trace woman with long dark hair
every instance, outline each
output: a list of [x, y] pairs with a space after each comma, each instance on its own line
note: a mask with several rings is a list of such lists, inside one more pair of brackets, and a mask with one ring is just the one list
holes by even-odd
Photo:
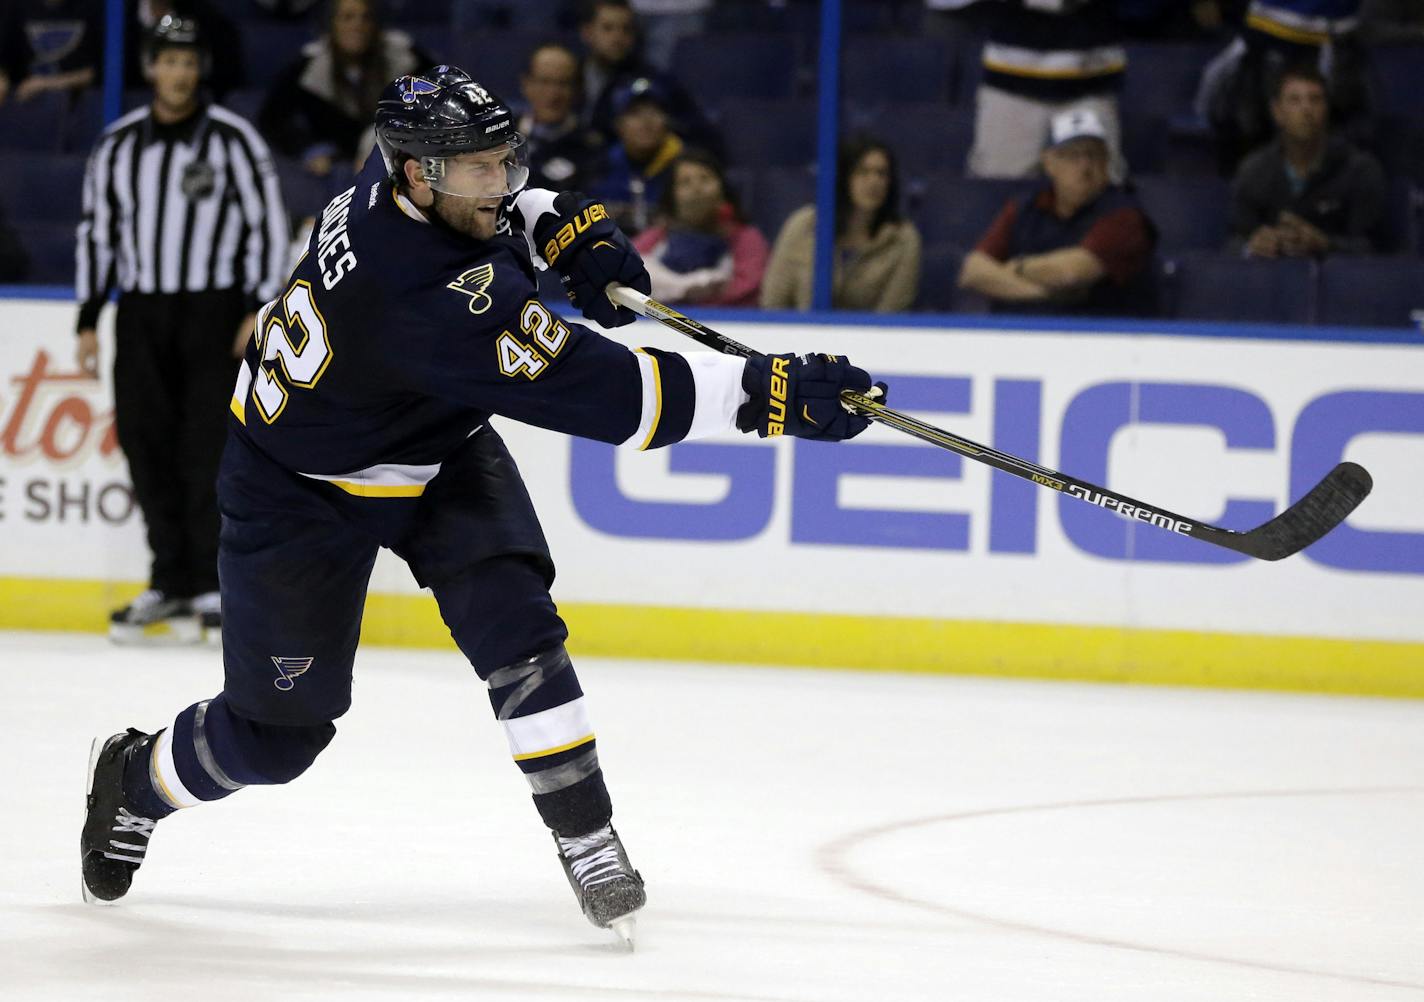
[[431, 62], [404, 32], [382, 29], [376, 0], [331, 0], [323, 36], [304, 47], [301, 57], [274, 82], [258, 118], [262, 131], [280, 152], [301, 162], [309, 173], [325, 178], [336, 164], [353, 164], [369, 150], [367, 131], [381, 90], [392, 78], [418, 70]]
[[[898, 312], [910, 309], [918, 292], [921, 240], [915, 226], [899, 214], [899, 175], [893, 151], [884, 142], [868, 137], [855, 137], [843, 144], [838, 159], [834, 267], [832, 281], [833, 308], [877, 312]], [[762, 286], [762, 305], [771, 308], [810, 308], [815, 250], [816, 206], [808, 205], [791, 214], [778, 236]]]
[[737, 200], [720, 162], [707, 151], [687, 150], [674, 161], [660, 201], [658, 222], [635, 238], [635, 245], [643, 257], [651, 278], [653, 297], [665, 302], [711, 305], [756, 305], [769, 250], [763, 234], [742, 219]]

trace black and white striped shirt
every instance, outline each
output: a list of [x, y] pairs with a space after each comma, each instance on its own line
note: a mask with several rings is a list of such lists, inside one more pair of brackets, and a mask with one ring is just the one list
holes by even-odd
[[252, 124], [218, 105], [208, 105], [183, 122], [165, 125], [154, 121], [148, 105], [130, 112], [104, 130], [89, 160], [83, 188], [83, 215], [77, 232], [76, 291], [80, 305], [79, 330], [93, 326], [112, 286], [125, 292], [174, 293], [241, 288], [255, 306], [276, 297], [288, 261], [289, 227], [270, 153]]

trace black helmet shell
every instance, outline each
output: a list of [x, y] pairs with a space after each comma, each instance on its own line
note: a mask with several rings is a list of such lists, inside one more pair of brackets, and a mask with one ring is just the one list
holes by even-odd
[[516, 130], [512, 110], [501, 99], [457, 67], [442, 64], [420, 74], [401, 76], [387, 86], [378, 102], [374, 121], [377, 140], [389, 171], [395, 176], [398, 152], [416, 159], [445, 157], [523, 142]]

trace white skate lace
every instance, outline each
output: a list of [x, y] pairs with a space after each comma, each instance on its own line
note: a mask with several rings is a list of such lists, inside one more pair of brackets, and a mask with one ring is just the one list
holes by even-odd
[[559, 836], [559, 847], [570, 864], [571, 872], [585, 890], [618, 878], [624, 874], [618, 858], [618, 845], [610, 825], [596, 831], [582, 836], [566, 838]]
[[213, 613], [220, 613], [221, 601], [219, 592], [210, 592], [199, 595], [189, 604], [194, 612], [200, 614], [212, 612]]
[[[157, 821], [151, 819], [134, 815], [125, 808], [120, 807], [115, 818], [116, 823], [110, 831], [139, 836], [146, 840], [150, 838]], [[122, 852], [106, 852], [102, 855], [108, 858], [141, 864], [147, 845], [111, 839], [109, 844], [112, 850], [124, 850], [135, 855], [129, 855]]]
[[155, 589], [147, 589], [134, 599], [130, 608], [135, 612], [142, 612], [152, 608], [167, 600], [163, 593]]

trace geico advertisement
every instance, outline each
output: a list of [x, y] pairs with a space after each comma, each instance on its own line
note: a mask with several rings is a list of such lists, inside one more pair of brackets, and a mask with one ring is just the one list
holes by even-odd
[[[1424, 639], [1424, 459], [1424, 347], [1187, 337], [726, 324], [726, 334], [765, 351], [822, 350], [845, 354], [891, 384], [890, 405], [980, 442], [1194, 519], [1243, 530], [1267, 520], [1345, 458], [1372, 471], [1376, 491], [1345, 525], [1305, 552], [1280, 563], [1265, 564], [1053, 492], [877, 426], [843, 446], [729, 435], [646, 454], [570, 439], [496, 419], [528, 481], [559, 566], [554, 595], [562, 601], [1051, 622], [1391, 639]], [[115, 440], [109, 390], [74, 371], [71, 305], [9, 302], [0, 307], [0, 575], [141, 580], [148, 566], [141, 527]], [[626, 343], [705, 351], [655, 324], [643, 322], [615, 334]], [[395, 560], [382, 559], [371, 584], [379, 591], [414, 591], [413, 579]]]

